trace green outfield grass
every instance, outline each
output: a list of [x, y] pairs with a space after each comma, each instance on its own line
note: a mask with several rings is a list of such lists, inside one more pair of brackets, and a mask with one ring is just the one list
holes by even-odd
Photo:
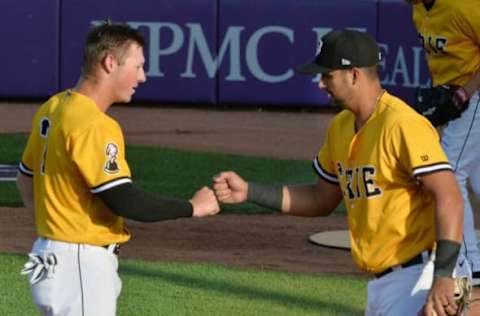
[[[361, 315], [365, 302], [366, 280], [359, 278], [319, 275], [312, 275], [230, 268], [209, 264], [155, 263], [132, 260], [121, 260], [119, 271], [123, 283], [123, 287], [118, 306], [118, 315], [258, 315], [329, 315]], [[25, 255], [0, 254], [0, 281], [4, 286], [0, 286], [0, 315], [36, 315], [31, 299], [28, 283], [25, 277], [19, 275], [19, 271], [25, 260]]]

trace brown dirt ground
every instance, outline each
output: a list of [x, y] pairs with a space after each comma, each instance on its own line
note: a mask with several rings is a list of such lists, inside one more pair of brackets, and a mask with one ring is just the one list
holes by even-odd
[[[364, 275], [353, 264], [348, 251], [317, 246], [308, 242], [308, 235], [322, 231], [347, 228], [345, 217], [308, 218], [274, 215], [221, 215], [202, 219], [185, 219], [147, 224], [128, 221], [127, 225], [132, 232], [133, 238], [122, 249], [120, 257], [162, 261], [207, 262], [239, 267], [245, 267], [296, 272]], [[127, 143], [177, 148], [182, 149], [277, 157], [295, 159], [312, 159], [323, 141], [325, 129], [333, 114], [329, 112], [273, 111], [221, 109], [125, 106], [114, 106], [109, 113], [119, 121], [124, 131]], [[35, 237], [32, 215], [20, 208], [0, 208], [0, 251], [27, 253]], [[0, 133], [29, 132], [31, 120], [38, 104], [4, 104], [0, 105]]]

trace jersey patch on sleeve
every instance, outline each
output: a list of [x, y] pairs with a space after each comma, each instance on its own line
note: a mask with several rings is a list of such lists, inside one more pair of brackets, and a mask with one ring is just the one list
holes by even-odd
[[119, 173], [120, 169], [117, 162], [118, 152], [118, 146], [114, 143], [111, 142], [106, 145], [105, 151], [106, 159], [104, 166], [104, 171], [109, 174], [114, 174]]

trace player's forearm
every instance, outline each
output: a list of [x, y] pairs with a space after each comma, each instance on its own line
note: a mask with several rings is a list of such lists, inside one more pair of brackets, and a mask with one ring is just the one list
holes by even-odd
[[34, 206], [33, 184], [33, 178], [25, 175], [20, 172], [18, 172], [17, 177], [17, 187], [21, 195], [22, 200], [26, 208], [31, 209], [33, 210]]
[[144, 191], [139, 189], [130, 183], [127, 183], [96, 194], [105, 202], [111, 211], [120, 216], [134, 220], [144, 222], [152, 222], [175, 219], [182, 217], [191, 217], [193, 214], [193, 206], [189, 201], [185, 200], [166, 198], [158, 198], [147, 195]]
[[247, 201], [277, 210], [289, 215], [304, 216], [321, 216], [330, 214], [339, 203], [329, 198], [322, 199], [322, 194], [319, 193], [315, 184], [310, 184], [291, 186], [276, 186], [261, 184], [250, 182], [248, 188]]
[[291, 215], [311, 217], [316, 216], [326, 216], [332, 213], [339, 203], [339, 200], [332, 196], [326, 196], [325, 191], [319, 192], [315, 184], [310, 184], [308, 185], [301, 185], [284, 187], [283, 189], [284, 195], [282, 209], [283, 213]]
[[459, 195], [460, 198], [452, 198], [444, 199], [437, 201], [436, 216], [436, 224], [437, 240], [449, 240], [456, 241], [461, 243], [463, 238], [463, 224], [464, 220], [463, 201]]
[[[442, 198], [436, 197], [437, 202], [436, 215], [436, 224], [437, 240], [436, 257], [434, 269], [434, 275], [436, 278], [441, 277], [452, 277], [453, 272], [461, 246], [463, 235], [463, 221], [464, 217], [463, 206], [463, 201], [459, 192], [457, 194], [453, 194], [446, 198]], [[452, 189], [456, 191], [456, 187]]]

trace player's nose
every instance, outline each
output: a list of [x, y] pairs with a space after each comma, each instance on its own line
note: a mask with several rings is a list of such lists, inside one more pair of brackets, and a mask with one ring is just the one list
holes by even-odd
[[318, 83], [318, 85], [319, 89], [324, 90], [326, 88], [326, 84], [325, 84], [323, 79], [321, 77]]
[[146, 75], [144, 70], [143, 67], [142, 67], [139, 72], [138, 77], [137, 79], [139, 83], [143, 83], [146, 82]]

